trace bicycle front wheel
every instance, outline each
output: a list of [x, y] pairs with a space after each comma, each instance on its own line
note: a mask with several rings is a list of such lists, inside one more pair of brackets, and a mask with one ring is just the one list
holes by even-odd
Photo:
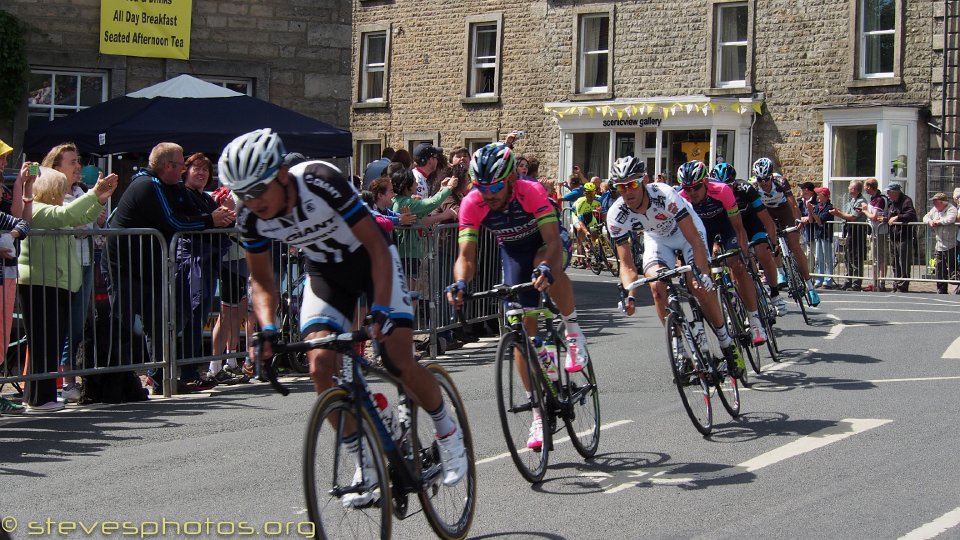
[[674, 313], [667, 316], [665, 327], [668, 353], [672, 374], [686, 412], [698, 431], [705, 436], [711, 434], [713, 417], [712, 412], [711, 391], [704, 374], [697, 366], [704, 366], [699, 348], [685, 326]]
[[[321, 538], [390, 538], [392, 523], [392, 496], [382, 444], [373, 421], [366, 410], [360, 407], [359, 414], [346, 390], [338, 387], [326, 391], [317, 398], [308, 423], [303, 454], [303, 484], [306, 497], [308, 514]], [[367, 467], [359, 469], [357, 455], [349, 451], [344, 443], [348, 429], [359, 435], [357, 446], [366, 457]]]
[[[599, 392], [591, 357], [586, 367], [579, 372], [571, 373], [561, 370], [561, 401], [565, 402], [564, 419], [568, 434], [577, 452], [584, 458], [590, 458], [595, 455], [599, 445], [600, 431], [600, 415]], [[567, 333], [562, 319], [555, 322], [557, 345], [557, 364], [561, 363], [566, 356], [567, 346], [563, 337]]]
[[600, 275], [607, 263], [607, 262], [603, 254], [603, 250], [600, 246], [599, 241], [594, 240], [591, 244], [589, 256], [590, 260], [590, 270], [596, 275]]
[[[498, 407], [501, 424], [508, 450], [518, 470], [525, 479], [532, 483], [541, 481], [546, 471], [549, 451], [552, 441], [552, 432], [549, 420], [550, 411], [544, 406], [544, 394], [539, 369], [534, 370], [531, 346], [517, 332], [508, 332], [502, 336], [496, 352], [497, 361], [496, 376]], [[538, 447], [528, 448], [528, 440], [535, 415], [542, 417], [542, 442]], [[523, 381], [527, 381], [528, 390]]]
[[438, 382], [447, 412], [462, 433], [469, 466], [464, 477], [456, 484], [447, 487], [442, 481], [443, 474], [438, 445], [435, 437], [432, 419], [426, 414], [420, 415], [420, 409], [415, 408], [412, 415], [415, 454], [419, 456], [419, 468], [425, 485], [418, 495], [427, 520], [439, 538], [457, 540], [465, 538], [469, 530], [475, 513], [477, 500], [476, 485], [476, 470], [471, 432], [466, 413], [466, 408], [450, 375], [440, 364], [432, 362], [423, 365]]

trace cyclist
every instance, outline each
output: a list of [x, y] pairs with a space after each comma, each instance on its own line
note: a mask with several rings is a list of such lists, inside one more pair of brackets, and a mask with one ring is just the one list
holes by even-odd
[[600, 202], [596, 197], [597, 186], [592, 182], [588, 182], [583, 186], [585, 194], [574, 202], [574, 214], [576, 221], [576, 233], [578, 237], [578, 251], [581, 256], [584, 256], [584, 246], [589, 246], [594, 233], [590, 230], [599, 224], [594, 215], [594, 211], [599, 210], [601, 206]]
[[[622, 288], [637, 280], [639, 272], [629, 242], [631, 231], [644, 232], [645, 244], [641, 269], [647, 277], [652, 277], [664, 268], [673, 267], [677, 259], [675, 253], [679, 249], [685, 261], [695, 263], [697, 268], [710, 268], [709, 257], [706, 245], [706, 231], [700, 218], [687, 201], [680, 196], [666, 183], [650, 183], [643, 161], [636, 157], [629, 156], [617, 159], [611, 168], [610, 179], [621, 196], [612, 206], [607, 215], [607, 226], [620, 258], [620, 277]], [[707, 320], [715, 330], [732, 376], [741, 377], [744, 363], [727, 330], [718, 298], [713, 292], [713, 282], [707, 274], [700, 274], [696, 280], [688, 280], [688, 286], [702, 308]], [[666, 317], [666, 286], [660, 282], [651, 282], [650, 287], [658, 316], [663, 324]], [[628, 316], [635, 312], [635, 298], [632, 291], [626, 291], [627, 295], [622, 308]]]
[[[396, 249], [377, 225], [351, 183], [334, 165], [321, 161], [307, 161], [290, 167], [281, 161], [285, 151], [279, 135], [267, 128], [241, 135], [226, 146], [219, 160], [219, 177], [240, 202], [237, 225], [241, 230], [241, 244], [245, 249], [251, 281], [253, 316], [263, 330], [255, 337], [262, 346], [261, 362], [269, 362], [272, 357], [271, 343], [278, 338], [274, 321], [278, 300], [269, 250], [270, 240], [280, 240], [303, 251], [306, 261], [307, 280], [304, 289], [300, 318], [300, 332], [307, 340], [350, 330], [360, 296], [373, 300], [368, 312], [372, 315], [371, 334], [383, 344], [385, 367], [402, 381], [407, 392], [433, 419], [441, 453], [445, 484], [453, 485], [460, 481], [468, 467], [462, 434], [448, 414], [436, 379], [413, 359], [411, 303]], [[321, 349], [307, 353], [311, 377], [318, 394], [333, 386], [340, 355], [332, 351]], [[358, 465], [354, 483], [366, 477], [368, 488], [376, 483], [376, 471], [366, 454], [359, 456], [359, 438], [355, 433], [343, 441]], [[346, 505], [364, 505], [378, 497], [372, 488], [343, 498]]]
[[753, 185], [736, 181], [736, 171], [733, 166], [726, 163], [718, 163], [711, 172], [711, 176], [718, 181], [726, 184], [732, 188], [735, 196], [743, 224], [750, 242], [754, 242], [761, 239], [768, 239], [769, 243], [761, 243], [754, 246], [753, 251], [764, 271], [769, 288], [772, 302], [778, 316], [784, 316], [787, 311], [786, 303], [780, 295], [777, 285], [777, 266], [771, 247], [777, 245], [776, 227], [762, 202], [759, 192]]
[[[462, 304], [466, 284], [474, 277], [477, 254], [477, 241], [480, 228], [485, 227], [495, 235], [499, 243], [505, 285], [516, 285], [532, 279], [537, 291], [530, 291], [521, 296], [520, 303], [526, 307], [536, 307], [539, 302], [539, 291], [549, 290], [566, 326], [568, 351], [564, 366], [567, 372], [580, 372], [588, 363], [586, 341], [579, 328], [571, 283], [564, 270], [569, 261], [569, 252], [564, 245], [557, 213], [540, 183], [519, 179], [515, 167], [515, 157], [510, 147], [502, 143], [491, 143], [476, 151], [471, 159], [470, 172], [476, 187], [461, 202], [459, 218], [459, 253], [454, 266], [454, 283], [447, 287], [448, 300], [455, 305]], [[543, 442], [541, 412], [535, 409], [527, 446], [532, 449], [540, 448]], [[531, 336], [537, 334], [537, 319], [529, 316], [524, 323]], [[519, 359], [516, 365], [523, 378], [525, 372]], [[529, 390], [529, 381], [524, 380], [524, 386]]]
[[[754, 162], [755, 185], [760, 194], [761, 199], [777, 226], [781, 229], [792, 227], [800, 218], [800, 212], [793, 193], [788, 181], [780, 175], [773, 174], [773, 163], [769, 158], [763, 157]], [[800, 248], [798, 230], [784, 236], [790, 250], [798, 265], [806, 287], [808, 300], [811, 306], [817, 306], [820, 302], [820, 298], [811, 280], [806, 256]], [[778, 278], [781, 283], [786, 281], [782, 274]]]

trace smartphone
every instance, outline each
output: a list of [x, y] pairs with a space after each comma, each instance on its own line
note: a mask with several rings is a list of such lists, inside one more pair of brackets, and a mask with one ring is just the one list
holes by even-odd
[[39, 170], [39, 164], [37, 163], [31, 163], [29, 166], [28, 170], [28, 174], [31, 175], [35, 176], [39, 175], [40, 171]]

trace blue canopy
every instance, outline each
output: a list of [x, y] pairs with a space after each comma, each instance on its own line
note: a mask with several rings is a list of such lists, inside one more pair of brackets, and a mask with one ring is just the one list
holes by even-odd
[[351, 133], [347, 131], [262, 100], [231, 91], [186, 75], [176, 78], [125, 96], [113, 99], [27, 131], [24, 144], [25, 151], [31, 155], [43, 155], [54, 146], [67, 141], [76, 143], [81, 152], [103, 155], [128, 152], [147, 152], [159, 142], [175, 142], [189, 152], [220, 153], [225, 145], [238, 135], [260, 128], [269, 127], [280, 134], [287, 150], [299, 152], [312, 158], [347, 157], [352, 155]]

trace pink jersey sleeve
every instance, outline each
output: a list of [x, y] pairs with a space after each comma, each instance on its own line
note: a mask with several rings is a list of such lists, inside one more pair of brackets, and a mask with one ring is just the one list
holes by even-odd
[[469, 230], [478, 231], [490, 208], [484, 202], [480, 193], [476, 190], [472, 190], [462, 199], [459, 210], [458, 218], [460, 231]]
[[739, 211], [734, 192], [730, 186], [720, 182], [707, 182], [708, 196], [709, 196], [721, 202], [728, 215], [736, 215]]
[[515, 195], [521, 204], [522, 209], [531, 214], [539, 220], [542, 217], [553, 212], [553, 208], [547, 196], [545, 189], [539, 182], [523, 180], [518, 180], [514, 182]]

